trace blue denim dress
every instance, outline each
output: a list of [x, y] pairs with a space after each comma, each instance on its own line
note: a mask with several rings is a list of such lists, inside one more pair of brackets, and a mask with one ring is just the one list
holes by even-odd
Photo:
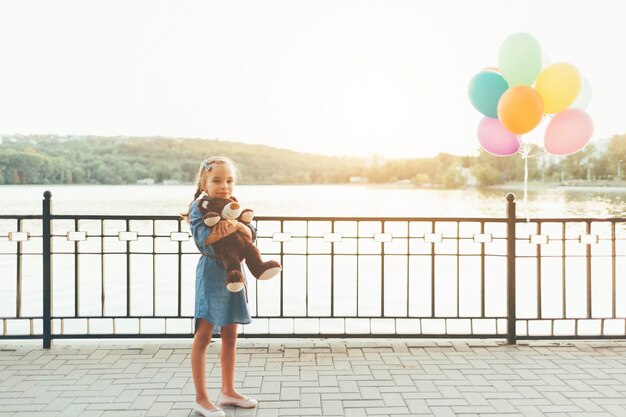
[[[213, 324], [213, 334], [219, 333], [221, 326], [234, 323], [243, 324], [251, 324], [251, 318], [247, 306], [245, 289], [239, 292], [229, 292], [225, 286], [226, 272], [221, 261], [217, 258], [211, 245], [206, 246], [204, 243], [211, 231], [202, 221], [202, 215], [198, 207], [198, 200], [191, 204], [189, 216], [191, 233], [196, 245], [202, 254], [198, 262], [196, 270], [195, 295], [195, 308], [194, 317], [195, 329], [197, 329], [198, 319], [203, 319]], [[250, 225], [254, 240], [257, 231]]]

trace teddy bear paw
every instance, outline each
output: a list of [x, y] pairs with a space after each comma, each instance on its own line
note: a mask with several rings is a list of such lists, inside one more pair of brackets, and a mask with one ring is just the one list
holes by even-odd
[[244, 288], [244, 284], [241, 282], [237, 282], [233, 283], [228, 283], [226, 286], [227, 290], [231, 292], [239, 292], [243, 290]]
[[226, 287], [229, 291], [234, 292], [238, 292], [242, 290], [245, 286], [244, 282], [244, 278], [240, 271], [234, 270], [229, 271], [226, 282]]
[[272, 278], [277, 275], [282, 271], [282, 267], [281, 266], [278, 266], [267, 269], [257, 278], [260, 280], [267, 280]]

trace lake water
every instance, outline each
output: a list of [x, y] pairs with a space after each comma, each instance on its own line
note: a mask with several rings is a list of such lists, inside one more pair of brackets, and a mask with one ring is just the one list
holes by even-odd
[[[243, 205], [254, 209], [257, 216], [338, 216], [409, 217], [504, 217], [506, 213], [506, 192], [514, 192], [517, 197], [518, 217], [525, 217], [522, 202], [523, 193], [522, 189], [496, 190], [464, 189], [460, 190], [435, 190], [383, 185], [238, 185], [235, 194]], [[192, 186], [147, 186], [131, 185], [127, 186], [89, 185], [63, 186], [57, 185], [0, 186], [0, 214], [40, 214], [43, 191], [50, 190], [53, 194], [53, 212], [59, 214], [145, 214], [174, 215], [185, 209], [195, 191]], [[529, 191], [527, 209], [529, 217], [626, 217], [626, 188], [609, 188], [557, 187]]]
[[[506, 213], [506, 192], [513, 191], [518, 199], [518, 217], [524, 217], [521, 189], [501, 190], [429, 190], [398, 186], [368, 185], [282, 185], [256, 186], [238, 185], [235, 194], [245, 207], [254, 208], [256, 216], [411, 217], [504, 217]], [[0, 214], [40, 214], [43, 191], [50, 190], [53, 194], [53, 212], [57, 214], [122, 214], [175, 215], [185, 210], [195, 190], [190, 185], [172, 186], [47, 186], [0, 186]], [[529, 191], [527, 209], [529, 217], [626, 217], [626, 190], [614, 188], [587, 188], [574, 187], [533, 190]], [[286, 315], [327, 315], [330, 308], [329, 256], [310, 256], [308, 262], [301, 256], [286, 256], [283, 275], [284, 311]], [[335, 268], [335, 313], [377, 315], [381, 309], [380, 257], [336, 257]], [[172, 256], [133, 255], [131, 268], [132, 314], [152, 314], [153, 293], [156, 303], [155, 314], [176, 314], [177, 264]], [[104, 280], [105, 314], [125, 314], [125, 256], [106, 255], [103, 269], [100, 255], [81, 255], [79, 304], [82, 315], [98, 315], [101, 310], [101, 284]], [[407, 266], [406, 258], [385, 257], [385, 313], [390, 314], [414, 314], [428, 316], [430, 309], [430, 258], [415, 259]], [[461, 257], [458, 272], [455, 257], [437, 256], [436, 313], [442, 315], [464, 314], [476, 314], [480, 311], [479, 296], [479, 257]], [[74, 255], [55, 255], [53, 265], [53, 315], [73, 314], [74, 286]], [[486, 314], [505, 315], [505, 264], [502, 257], [487, 258]], [[586, 312], [585, 259], [567, 259], [567, 281], [568, 315], [583, 317]], [[41, 314], [41, 265], [25, 256], [22, 265], [22, 312], [24, 316]], [[542, 266], [544, 314], [558, 317], [562, 310], [561, 261], [556, 258], [546, 259]], [[15, 315], [16, 302], [15, 256], [0, 256], [0, 318]], [[279, 313], [280, 280], [276, 279], [251, 286], [251, 311], [260, 315], [275, 315]], [[536, 310], [535, 261], [523, 260], [518, 265], [518, 299], [526, 301], [517, 305], [519, 313], [532, 316]], [[610, 294], [611, 263], [601, 259], [593, 264], [594, 314], [607, 315], [611, 305], [603, 294]], [[195, 265], [198, 255], [183, 255], [182, 315], [193, 315], [193, 286]], [[618, 314], [624, 314], [626, 280], [621, 276], [626, 269], [626, 256], [618, 259]], [[411, 280], [411, 306], [393, 301], [407, 297], [407, 279]], [[0, 246], [7, 248], [5, 228], [0, 223]], [[358, 269], [360, 287], [355, 293]], [[153, 273], [158, 287], [152, 287]], [[463, 297], [457, 304], [457, 292]]]

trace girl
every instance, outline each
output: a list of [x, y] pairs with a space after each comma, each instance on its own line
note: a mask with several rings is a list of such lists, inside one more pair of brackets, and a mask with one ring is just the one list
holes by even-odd
[[196, 269], [195, 318], [195, 330], [191, 353], [191, 365], [196, 394], [195, 412], [206, 417], [221, 417], [225, 415], [223, 410], [219, 408], [209, 399], [206, 387], [205, 373], [206, 350], [213, 332], [220, 332], [222, 342], [220, 354], [222, 378], [219, 406], [229, 405], [252, 409], [258, 405], [256, 400], [247, 398], [235, 390], [234, 383], [237, 331], [238, 324], [249, 324], [251, 320], [247, 307], [244, 291], [236, 292], [229, 292], [225, 286], [226, 272], [210, 245], [232, 233], [239, 231], [246, 233], [254, 240], [256, 233], [253, 227], [236, 222], [221, 221], [210, 229], [202, 222], [200, 210], [197, 206], [199, 197], [204, 193], [210, 198], [230, 198], [233, 192], [236, 176], [236, 168], [233, 161], [225, 157], [212, 157], [202, 163], [196, 179], [197, 189], [188, 213], [183, 215], [189, 223], [195, 243], [202, 254]]

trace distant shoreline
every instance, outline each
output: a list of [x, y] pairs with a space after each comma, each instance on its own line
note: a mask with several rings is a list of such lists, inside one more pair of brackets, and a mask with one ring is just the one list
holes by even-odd
[[[237, 185], [250, 186], [341, 186], [366, 187], [395, 188], [409, 189], [413, 188], [421, 190], [434, 190], [443, 191], [448, 190], [452, 191], [457, 190], [492, 190], [515, 191], [523, 191], [525, 185], [521, 182], [514, 182], [483, 187], [475, 186], [467, 186], [447, 189], [442, 187], [434, 186], [422, 186], [411, 184], [391, 182], [389, 183], [347, 183], [317, 183], [313, 184], [307, 183], [273, 184], [241, 183]], [[528, 184], [528, 191], [535, 191], [558, 190], [571, 191], [597, 191], [626, 192], [626, 182], [614, 183], [616, 182], [578, 182], [573, 181], [562, 183], [544, 183], [532, 182]], [[91, 184], [87, 183], [79, 184], [0, 184], [0, 187], [75, 187], [87, 186], [94, 187], [119, 186], [130, 187], [193, 187], [194, 183], [181, 183], [174, 184], [165, 184], [161, 183], [147, 184]]]
[[[533, 191], [555, 190], [578, 191], [597, 191], [626, 192], [626, 182], [592, 181], [594, 182], [570, 181], [563, 183], [541, 183], [533, 182], [528, 184], [528, 190]], [[525, 185], [521, 182], [513, 182], [511, 183], [503, 184], [486, 187], [486, 189], [505, 190], [523, 190]]]

